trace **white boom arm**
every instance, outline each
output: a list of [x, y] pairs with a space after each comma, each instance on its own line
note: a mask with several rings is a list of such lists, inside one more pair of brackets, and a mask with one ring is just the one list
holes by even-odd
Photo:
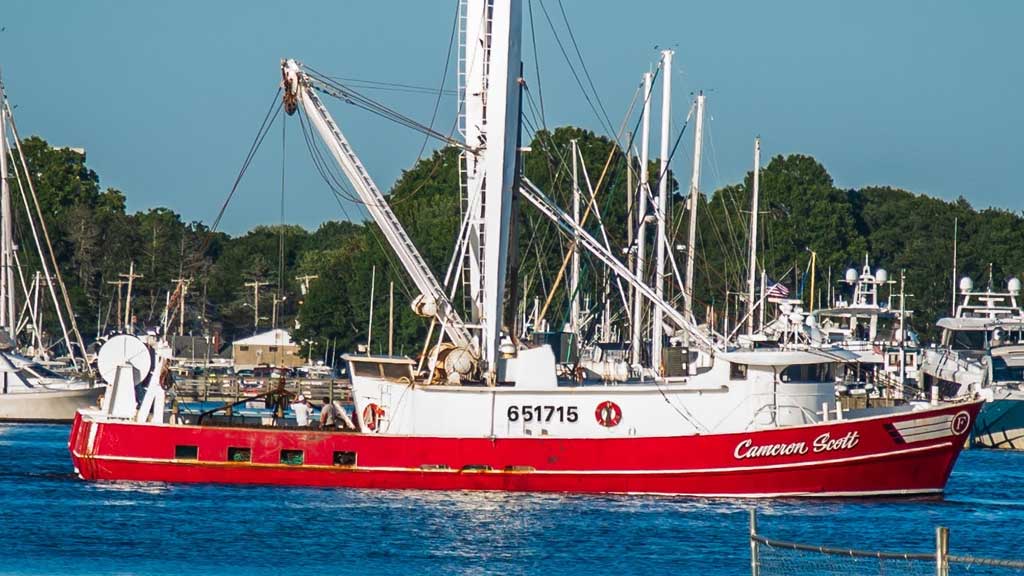
[[408, 236], [382, 194], [318, 96], [314, 88], [314, 81], [303, 71], [300, 63], [290, 59], [282, 62], [282, 68], [286, 105], [290, 98], [302, 108], [341, 168], [424, 298], [416, 307], [421, 314], [434, 316], [452, 342], [461, 347], [476, 352], [476, 345], [462, 320], [453, 307], [443, 288]]

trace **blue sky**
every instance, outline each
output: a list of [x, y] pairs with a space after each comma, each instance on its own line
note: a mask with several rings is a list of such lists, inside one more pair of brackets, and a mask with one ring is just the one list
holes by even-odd
[[[762, 135], [764, 155], [803, 153], [817, 157], [842, 187], [886, 184], [947, 198], [963, 195], [978, 207], [1024, 208], [1014, 176], [1024, 119], [1018, 26], [1024, 19], [1024, 3], [1008, 1], [972, 2], [811, 1], [755, 2], [605, 1], [561, 0], [611, 123], [620, 124], [642, 74], [658, 57], [656, 46], [676, 49], [674, 127], [681, 127], [692, 91], [706, 89], [709, 108], [703, 190], [738, 181], [751, 165], [752, 138]], [[93, 1], [7, 0], [0, 17], [0, 64], [21, 133], [41, 135], [53, 144], [85, 147], [102, 184], [125, 191], [131, 211], [166, 205], [190, 220], [212, 220], [228, 192], [279, 81], [279, 58], [294, 57], [335, 76], [437, 87], [447, 51], [456, 0], [403, 0], [392, 2]], [[524, 57], [529, 83], [543, 90], [548, 125], [574, 124], [603, 131], [573, 78], [541, 8], [541, 0], [523, 0], [532, 4], [540, 64], [540, 83], [536, 78], [527, 20]], [[416, 159], [423, 141], [420, 135], [340, 103], [330, 107], [372, 174], [385, 190]], [[232, 234], [280, 220], [282, 135], [278, 125], [263, 145], [221, 227]], [[343, 214], [311, 166], [294, 117], [286, 125], [285, 221], [310, 227]], [[434, 103], [432, 95], [379, 91], [370, 94], [418, 119], [429, 120]], [[557, 0], [542, 0], [563, 41], [569, 42]], [[437, 126], [450, 128], [456, 102], [445, 96]], [[688, 174], [690, 142], [673, 165]]]

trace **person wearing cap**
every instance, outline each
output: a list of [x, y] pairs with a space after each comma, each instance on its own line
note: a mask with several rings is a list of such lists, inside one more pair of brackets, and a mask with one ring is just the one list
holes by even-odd
[[312, 410], [304, 395], [300, 394], [297, 397], [295, 402], [290, 406], [295, 415], [296, 423], [297, 427], [305, 427], [309, 426]]

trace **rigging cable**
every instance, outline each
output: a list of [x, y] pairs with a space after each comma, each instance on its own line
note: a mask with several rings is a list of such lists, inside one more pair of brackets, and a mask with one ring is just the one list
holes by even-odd
[[[570, 57], [546, 9], [543, 0], [539, 0], [542, 10], [555, 38], [556, 42], [560, 49], [568, 65], [573, 76], [587, 101], [602, 127], [602, 129], [607, 130], [609, 134], [613, 134], [613, 130], [610, 126], [610, 122], [606, 122], [598, 110], [586, 89], [576, 70]], [[596, 94], [594, 98], [599, 98]]]
[[[442, 96], [450, 65], [452, 52], [458, 27], [460, 4], [461, 0], [456, 0], [455, 3], [456, 8], [453, 20], [447, 53], [445, 60], [445, 64], [438, 90], [430, 122], [428, 127], [432, 129], [436, 120]], [[424, 137], [423, 143], [417, 156], [417, 162], [421, 159], [424, 151], [429, 141], [430, 135]]]
[[[285, 287], [285, 188], [286, 182], [285, 178], [286, 174], [286, 138], [287, 116], [282, 120], [281, 141], [281, 184], [280, 199], [278, 260], [279, 276], [276, 299], [278, 301], [274, 303], [275, 308], [283, 302], [283, 298]], [[276, 329], [278, 325], [274, 324], [271, 328]], [[274, 320], [279, 320], [276, 314]]]
[[[349, 221], [355, 221], [344, 206], [342, 199], [349, 200], [358, 205], [365, 205], [352, 197], [352, 193], [343, 186], [339, 179], [334, 176], [327, 167], [331, 165], [327, 163], [316, 144], [318, 141], [310, 131], [303, 119], [305, 115], [299, 113], [300, 123], [304, 135], [304, 139], [315, 167], [333, 194], [342, 212]], [[381, 241], [379, 228], [374, 225], [367, 226], [371, 235], [380, 248], [390, 268], [396, 270], [403, 269], [395, 261], [391, 250]], [[410, 299], [414, 296], [406, 281], [404, 275], [396, 274], [400, 287]]]
[[537, 87], [540, 113], [541, 126], [547, 131], [545, 112], [544, 114], [544, 103], [542, 93], [540, 66], [540, 61], [538, 54], [533, 13], [533, 0], [529, 0], [528, 5], [531, 38], [533, 53], [534, 66], [537, 79], [536, 83]]
[[305, 64], [303, 69], [308, 77], [313, 80], [312, 87], [319, 92], [331, 96], [368, 111], [381, 117], [456, 147], [463, 148], [469, 148], [466, 144], [440, 132], [400, 112], [359, 92], [352, 87], [332, 79], [328, 76]]
[[211, 226], [207, 244], [208, 245], [213, 233], [216, 231], [220, 224], [227, 208], [237, 190], [239, 185], [262, 142], [269, 130], [270, 125], [275, 121], [281, 109], [283, 104], [280, 98], [282, 89], [279, 87], [276, 92], [270, 107], [267, 112], [240, 170], [227, 197], [221, 207]]
[[[573, 30], [565, 11], [562, 0], [558, 0], [558, 4], [564, 21], [576, 54], [589, 85], [595, 96], [597, 103], [608, 126], [611, 127], [611, 122], [600, 98], [599, 93], [595, 86], [591, 76], [583, 58], [581, 52], [574, 35]], [[611, 134], [614, 138], [614, 133]]]

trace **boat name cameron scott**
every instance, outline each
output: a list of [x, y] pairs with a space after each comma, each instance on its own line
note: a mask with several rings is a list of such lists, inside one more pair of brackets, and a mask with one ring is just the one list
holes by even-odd
[[829, 433], [824, 433], [815, 438], [810, 447], [803, 441], [788, 443], [782, 443], [759, 445], [755, 445], [751, 439], [744, 440], [737, 444], [733, 454], [736, 459], [745, 459], [763, 457], [770, 457], [808, 454], [810, 452], [819, 453], [853, 449], [859, 442], [859, 435], [857, 431], [851, 431], [844, 436], [833, 439]]

